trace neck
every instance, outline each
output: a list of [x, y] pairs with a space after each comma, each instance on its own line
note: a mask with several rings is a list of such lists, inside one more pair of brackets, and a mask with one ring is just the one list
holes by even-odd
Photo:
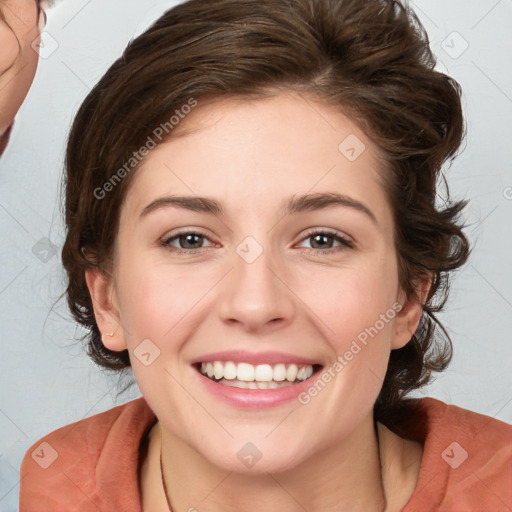
[[270, 502], [273, 508], [285, 512], [298, 512], [304, 510], [314, 510], [320, 512], [383, 512], [386, 508], [385, 488], [383, 484], [378, 437], [374, 427], [373, 418], [369, 416], [346, 438], [335, 446], [321, 452], [289, 470], [273, 474], [266, 472], [254, 475], [248, 475], [225, 471], [210, 463], [191, 447], [167, 432], [161, 431], [163, 474], [169, 501], [174, 510], [199, 510], [207, 512], [226, 512], [244, 510], [248, 512], [259, 511], [266, 508]]

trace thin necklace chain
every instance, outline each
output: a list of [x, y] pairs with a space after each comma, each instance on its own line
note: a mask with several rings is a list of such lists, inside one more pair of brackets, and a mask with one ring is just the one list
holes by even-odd
[[[162, 446], [163, 436], [161, 426], [160, 427], [161, 440], [160, 453], [160, 467], [163, 487], [166, 500], [169, 511], [172, 512], [172, 507], [170, 502], [169, 495], [165, 481], [163, 466], [163, 444]], [[377, 437], [378, 453], [380, 469], [380, 475], [382, 490], [383, 488], [384, 507], [381, 512], [385, 512], [387, 507], [387, 500], [385, 494], [383, 481], [382, 468], [382, 464], [380, 450], [380, 442], [378, 430], [376, 423], [375, 424], [376, 433]]]

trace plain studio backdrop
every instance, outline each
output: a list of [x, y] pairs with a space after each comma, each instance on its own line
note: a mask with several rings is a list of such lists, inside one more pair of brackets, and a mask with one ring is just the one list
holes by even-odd
[[[59, 204], [65, 142], [73, 116], [86, 95], [133, 37], [139, 34], [176, 2], [128, 0], [61, 0], [49, 13], [40, 64], [33, 87], [17, 118], [11, 142], [0, 164], [0, 231], [5, 238], [0, 251], [0, 386], [0, 510], [10, 512], [18, 509], [19, 467], [23, 455], [30, 445], [49, 431], [141, 396], [136, 385], [120, 395], [118, 378], [104, 373], [88, 360], [79, 338], [83, 333], [71, 319], [64, 299], [59, 299], [66, 286], [59, 256], [65, 234]], [[428, 32], [433, 50], [438, 57], [438, 66], [462, 84], [468, 133], [465, 150], [446, 172], [453, 199], [471, 199], [465, 215], [466, 231], [474, 248], [469, 261], [454, 279], [446, 313], [440, 316], [455, 343], [452, 366], [416, 396], [428, 395], [512, 423], [512, 264], [512, 157], [512, 69], [510, 62], [512, 51], [512, 3], [508, 0], [417, 0], [412, 4]]]

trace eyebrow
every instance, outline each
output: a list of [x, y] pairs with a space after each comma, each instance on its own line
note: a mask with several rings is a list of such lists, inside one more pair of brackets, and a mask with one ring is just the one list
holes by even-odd
[[[284, 215], [294, 214], [320, 210], [331, 207], [336, 206], [350, 207], [364, 214], [378, 227], [378, 222], [376, 217], [372, 211], [363, 203], [346, 195], [335, 193], [316, 193], [298, 196], [294, 196], [286, 201], [281, 208]], [[174, 207], [196, 212], [219, 216], [225, 215], [225, 211], [221, 203], [211, 198], [194, 196], [166, 196], [154, 200], [143, 209], [140, 215], [141, 218], [146, 216], [155, 211], [167, 207]]]

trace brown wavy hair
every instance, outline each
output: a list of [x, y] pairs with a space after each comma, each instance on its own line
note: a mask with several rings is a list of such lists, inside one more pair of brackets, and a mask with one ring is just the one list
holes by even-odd
[[[131, 42], [84, 101], [77, 114], [69, 136], [66, 159], [65, 210], [67, 236], [61, 257], [69, 278], [66, 297], [75, 319], [87, 329], [88, 353], [98, 365], [117, 371], [131, 366], [128, 352], [111, 352], [102, 344], [85, 278], [85, 270], [95, 265], [108, 271], [118, 227], [120, 208], [137, 166], [109, 191], [107, 200], [97, 199], [95, 192], [143, 147], [156, 128], [192, 98], [200, 102], [223, 97], [265, 98], [283, 91], [295, 91], [334, 105], [355, 121], [380, 149], [388, 197], [394, 213], [396, 247], [400, 284], [409, 296], [416, 296], [416, 278], [427, 275], [433, 279], [417, 332], [403, 348], [392, 351], [382, 389], [374, 407], [375, 418], [392, 420], [406, 402], [405, 395], [429, 382], [434, 371], [444, 371], [452, 356], [451, 338], [436, 317], [448, 298], [449, 276], [467, 260], [470, 248], [458, 219], [467, 201], [451, 202], [442, 166], [454, 157], [462, 141], [464, 129], [459, 85], [450, 77], [434, 69], [436, 63], [426, 33], [414, 12], [396, 0], [190, 0], [169, 10], [143, 34]], [[442, 202], [436, 189], [444, 179], [446, 199]]]

